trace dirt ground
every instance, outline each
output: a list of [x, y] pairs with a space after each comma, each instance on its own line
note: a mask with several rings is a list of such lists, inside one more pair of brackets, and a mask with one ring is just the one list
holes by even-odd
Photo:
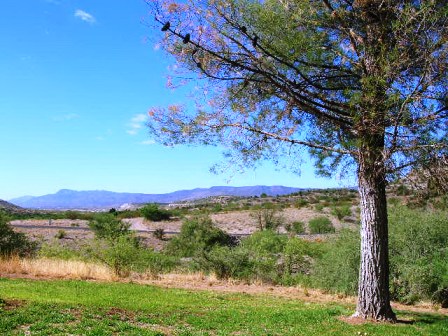
[[[251, 234], [257, 230], [257, 220], [253, 215], [254, 211], [236, 211], [232, 212], [226, 212], [211, 214], [210, 216], [215, 225], [225, 231], [231, 234]], [[305, 223], [305, 228], [310, 219], [320, 216], [328, 216], [336, 229], [349, 226], [351, 224], [343, 223], [334, 216], [333, 217], [326, 208], [321, 213], [309, 208], [288, 208], [279, 213], [282, 218], [282, 222], [287, 223], [298, 221]], [[182, 220], [175, 220], [155, 222], [148, 221], [143, 218], [133, 218], [125, 220], [131, 224], [131, 228], [135, 230], [148, 230], [163, 229], [167, 232], [179, 232], [182, 224]], [[281, 226], [278, 230], [283, 233], [287, 231]]]
[[[46, 242], [54, 240], [58, 240], [65, 245], [75, 246], [88, 239], [92, 239], [94, 235], [88, 228], [88, 221], [82, 220], [58, 219], [60, 220], [16, 220], [11, 222], [17, 231], [22, 232], [29, 236], [33, 240]], [[131, 224], [131, 230], [139, 231], [137, 235], [141, 237], [146, 245], [158, 250], [162, 249], [168, 240], [162, 240], [155, 238], [152, 232], [157, 229], [163, 229], [166, 233], [167, 238], [180, 231], [183, 222], [180, 218], [166, 221], [154, 222], [146, 220], [141, 217], [125, 219], [125, 221]], [[231, 212], [223, 212], [209, 215], [215, 225], [230, 234], [240, 235], [251, 234], [257, 230], [257, 222], [253, 211], [235, 211]], [[331, 215], [329, 208], [319, 212], [313, 209], [305, 208], [287, 208], [277, 214], [281, 217], [281, 222], [286, 224], [296, 221], [304, 222], [306, 230], [309, 220], [318, 216], [328, 216], [336, 229], [353, 225], [339, 221], [335, 216]], [[278, 230], [282, 233], [287, 232], [282, 225]]]

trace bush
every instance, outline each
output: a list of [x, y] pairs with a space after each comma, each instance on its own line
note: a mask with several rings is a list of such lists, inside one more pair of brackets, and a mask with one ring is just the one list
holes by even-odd
[[308, 274], [312, 273], [312, 266], [314, 262], [313, 259], [322, 254], [320, 243], [313, 242], [299, 238], [294, 237], [288, 240], [284, 250], [285, 265], [287, 274]]
[[259, 230], [274, 230], [278, 228], [284, 221], [283, 217], [279, 213], [279, 209], [277, 205], [270, 203], [266, 203], [262, 205], [254, 207], [254, 211], [250, 215], [257, 221], [257, 225]]
[[349, 205], [345, 205], [343, 206], [337, 207], [333, 207], [332, 210], [332, 214], [338, 218], [340, 220], [347, 216], [351, 216], [353, 214]]
[[301, 198], [297, 200], [294, 205], [295, 205], [296, 208], [301, 208], [306, 206], [310, 203], [308, 201], [302, 198]]
[[61, 229], [59, 230], [58, 231], [55, 236], [55, 238], [60, 239], [62, 239], [66, 237], [67, 235], [66, 231]]
[[324, 216], [320, 216], [312, 219], [309, 221], [309, 225], [310, 233], [313, 234], [320, 234], [331, 233], [335, 232], [335, 229], [330, 219]]
[[354, 295], [357, 293], [359, 272], [360, 256], [360, 242], [359, 233], [351, 230], [342, 230], [339, 235], [324, 245], [323, 253], [321, 258], [317, 260], [312, 281], [317, 287], [321, 287], [325, 289], [350, 295]]
[[289, 223], [286, 225], [285, 226], [286, 231], [294, 235], [300, 234], [304, 234], [305, 232], [305, 225], [303, 222], [299, 221], [295, 221], [291, 223]]
[[101, 240], [97, 241], [97, 245], [94, 249], [94, 258], [102, 262], [111, 268], [117, 276], [124, 277], [129, 276], [131, 272], [144, 273], [148, 273], [152, 276], [158, 275], [159, 273], [172, 270], [177, 264], [177, 259], [147, 249], [141, 246], [135, 236], [131, 235], [123, 235], [114, 240]]
[[37, 246], [36, 243], [32, 242], [22, 233], [15, 232], [9, 224], [9, 217], [4, 213], [0, 211], [0, 256], [7, 257], [12, 255], [27, 256], [32, 255], [35, 251]]
[[319, 203], [316, 203], [314, 207], [316, 211], [321, 212], [323, 211], [324, 205]]
[[251, 278], [271, 283], [279, 283], [283, 274], [283, 268], [282, 255], [287, 242], [287, 237], [283, 235], [280, 235], [271, 230], [266, 230], [257, 232], [242, 240], [239, 248], [245, 250], [249, 255], [251, 263], [252, 274]]
[[441, 293], [448, 288], [448, 217], [446, 212], [434, 212], [409, 209], [403, 206], [397, 206], [389, 209], [390, 236], [391, 290], [392, 298], [407, 303], [411, 303], [424, 299], [432, 299], [442, 304], [443, 297], [435, 293]]
[[165, 239], [165, 232], [163, 228], [158, 228], [154, 230], [153, 235], [156, 239], [163, 240]]
[[286, 247], [287, 237], [283, 235], [280, 235], [271, 230], [267, 230], [263, 231], [259, 231], [252, 234], [252, 235], [245, 238], [241, 241], [241, 245], [257, 255], [262, 256], [262, 255], [279, 254], [283, 252], [285, 245]]
[[171, 216], [171, 213], [167, 210], [161, 209], [158, 205], [153, 203], [149, 203], [142, 208], [140, 210], [142, 214], [145, 219], [157, 222], [158, 221], [169, 220]]
[[251, 279], [254, 273], [254, 263], [248, 250], [240, 247], [233, 248], [226, 246], [216, 246], [208, 253], [204, 254], [202, 258], [198, 260], [199, 266], [201, 269], [207, 272], [213, 272], [218, 279], [222, 279], [235, 278], [248, 280]]
[[216, 246], [229, 246], [234, 244], [234, 239], [227, 234], [225, 232], [214, 226], [210, 218], [206, 217], [198, 217], [184, 221], [180, 233], [169, 242], [166, 248], [167, 253], [173, 255], [180, 257], [191, 257], [198, 256], [210, 250]]
[[[420, 300], [431, 300], [442, 305], [447, 304], [448, 274], [448, 218], [446, 212], [426, 212], [397, 205], [389, 208], [390, 233], [389, 237], [390, 255], [390, 287], [392, 299], [411, 304]], [[339, 236], [328, 243], [322, 256], [317, 262], [312, 279], [315, 285], [329, 290], [356, 295], [360, 257], [360, 250], [359, 233], [354, 231], [342, 230]]]
[[89, 226], [94, 232], [96, 237], [102, 239], [104, 238], [109, 239], [116, 239], [124, 235], [128, 235], [130, 232], [130, 224], [126, 223], [121, 220], [117, 218], [112, 214], [107, 213], [99, 215], [93, 220], [89, 222]]

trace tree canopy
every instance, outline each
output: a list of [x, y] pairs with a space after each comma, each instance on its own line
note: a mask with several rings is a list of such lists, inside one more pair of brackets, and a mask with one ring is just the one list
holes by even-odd
[[[342, 163], [355, 163], [361, 133], [384, 132], [384, 159], [390, 173], [427, 162], [446, 153], [447, 139], [447, 7], [445, 1], [279, 1], [214, 0], [176, 3], [167, 1], [151, 2], [158, 21], [162, 24], [170, 23], [161, 45], [175, 57], [181, 68], [199, 73], [199, 83], [203, 96], [197, 100], [196, 113], [191, 113], [190, 104], [171, 106], [166, 109], [156, 109], [151, 112], [154, 121], [152, 130], [167, 144], [192, 142], [205, 144], [218, 143], [226, 145], [232, 158], [246, 166], [262, 158], [278, 159], [285, 156], [297, 158], [301, 147], [306, 146], [317, 159], [316, 164], [319, 172], [327, 175]], [[370, 23], [379, 20], [376, 36], [367, 31]], [[370, 121], [365, 110], [372, 111]]]

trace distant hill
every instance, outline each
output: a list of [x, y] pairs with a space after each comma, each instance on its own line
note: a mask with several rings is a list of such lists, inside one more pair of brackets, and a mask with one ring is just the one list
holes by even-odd
[[4, 210], [8, 212], [23, 212], [27, 210], [22, 208], [16, 205], [3, 200], [0, 200], [0, 210]]
[[162, 203], [171, 203], [199, 199], [214, 196], [238, 196], [242, 197], [255, 196], [259, 196], [264, 193], [271, 196], [288, 194], [307, 189], [279, 186], [253, 186], [237, 187], [217, 186], [209, 188], [200, 188], [189, 190], [182, 190], [164, 194], [123, 193], [107, 191], [78, 191], [63, 189], [54, 194], [33, 197], [27, 196], [11, 199], [9, 202], [19, 206], [34, 209], [100, 209], [118, 207], [127, 203], [147, 203], [151, 202]]

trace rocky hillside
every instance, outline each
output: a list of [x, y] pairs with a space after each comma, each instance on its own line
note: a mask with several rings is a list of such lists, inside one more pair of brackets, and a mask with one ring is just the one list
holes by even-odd
[[305, 189], [280, 186], [257, 186], [237, 187], [217, 186], [209, 188], [198, 188], [190, 190], [182, 190], [164, 194], [121, 193], [106, 191], [78, 191], [63, 189], [54, 194], [35, 197], [28, 196], [14, 199], [9, 201], [17, 205], [32, 209], [94, 209], [117, 208], [124, 204], [138, 204], [154, 202], [157, 203], [169, 203], [199, 199], [214, 196], [237, 196], [241, 197], [258, 196], [264, 194], [272, 196], [289, 194], [300, 191]]
[[21, 207], [18, 206], [3, 200], [0, 200], [0, 210], [4, 210], [8, 212], [22, 212], [27, 211]]

